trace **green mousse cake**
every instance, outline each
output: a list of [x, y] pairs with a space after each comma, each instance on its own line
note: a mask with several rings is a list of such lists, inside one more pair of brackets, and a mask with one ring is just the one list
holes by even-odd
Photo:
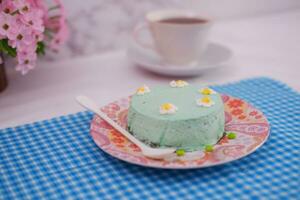
[[158, 145], [160, 147], [174, 147], [191, 151], [202, 149], [207, 145], [214, 145], [223, 136], [225, 120], [224, 113], [224, 108], [221, 96], [210, 88], [193, 86], [184, 81], [172, 81], [169, 85], [150, 88], [146, 86], [140, 87], [134, 95], [132, 96], [128, 114], [128, 130], [137, 138], [145, 143]]

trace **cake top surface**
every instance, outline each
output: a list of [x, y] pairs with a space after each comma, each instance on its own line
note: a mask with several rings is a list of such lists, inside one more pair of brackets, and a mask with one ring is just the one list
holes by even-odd
[[185, 82], [177, 82], [172, 81], [170, 85], [158, 86], [151, 88], [144, 86], [140, 87], [137, 91], [132, 97], [131, 102], [131, 108], [137, 112], [143, 115], [163, 120], [181, 120], [197, 118], [207, 115], [211, 113], [218, 112], [223, 105], [223, 102], [220, 95], [213, 90], [207, 87], [190, 85]]

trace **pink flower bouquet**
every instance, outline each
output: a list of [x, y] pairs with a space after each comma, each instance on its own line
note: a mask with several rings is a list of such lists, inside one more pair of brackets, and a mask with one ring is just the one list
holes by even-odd
[[45, 54], [45, 47], [57, 51], [59, 46], [65, 41], [68, 35], [68, 30], [66, 24], [66, 18], [64, 8], [60, 0], [53, 0], [53, 4], [49, 9], [43, 0], [0, 0], [0, 52], [17, 58], [18, 65], [16, 66], [16, 70], [24, 74], [35, 67], [35, 63], [38, 55]]

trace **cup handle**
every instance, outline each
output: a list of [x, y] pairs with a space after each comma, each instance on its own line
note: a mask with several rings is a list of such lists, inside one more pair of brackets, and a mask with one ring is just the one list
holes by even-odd
[[136, 43], [137, 43], [143, 47], [147, 49], [155, 50], [154, 49], [154, 48], [153, 44], [147, 43], [145, 40], [144, 42], [140, 36], [142, 31], [146, 31], [149, 30], [149, 27], [147, 23], [142, 23], [144, 24], [140, 24], [135, 27], [133, 31], [133, 37]]

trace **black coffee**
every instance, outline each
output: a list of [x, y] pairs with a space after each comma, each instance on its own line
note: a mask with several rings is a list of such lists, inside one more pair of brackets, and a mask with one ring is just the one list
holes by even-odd
[[159, 22], [164, 23], [182, 24], [192, 24], [207, 23], [208, 21], [209, 20], [198, 18], [194, 18], [190, 17], [192, 18], [186, 17], [172, 17], [174, 18], [169, 18], [160, 20]]

